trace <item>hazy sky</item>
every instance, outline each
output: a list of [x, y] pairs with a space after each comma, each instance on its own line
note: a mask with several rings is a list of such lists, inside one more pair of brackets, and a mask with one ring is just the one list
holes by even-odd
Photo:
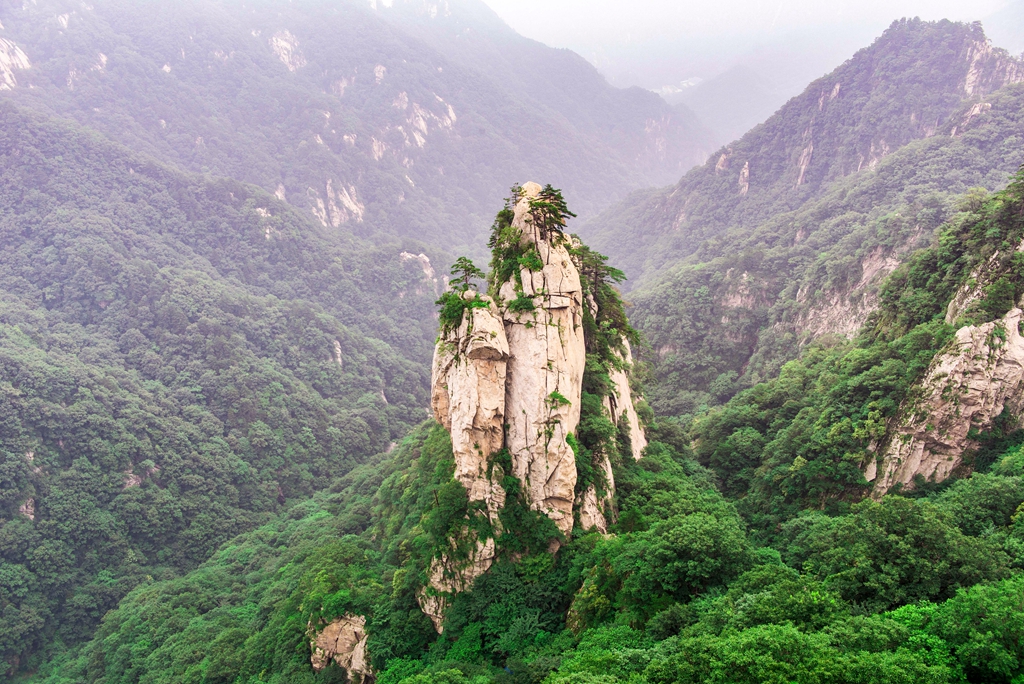
[[1008, 0], [485, 0], [505, 21], [522, 34], [554, 47], [571, 48], [597, 65], [609, 78], [623, 85], [633, 83], [652, 88], [690, 76], [707, 77], [728, 66], [729, 61], [761, 48], [785, 46], [789, 41], [800, 41], [813, 50], [807, 39], [817, 38], [817, 49], [834, 52], [837, 57], [866, 44], [894, 20], [908, 15], [929, 19], [981, 20], [1008, 4]]

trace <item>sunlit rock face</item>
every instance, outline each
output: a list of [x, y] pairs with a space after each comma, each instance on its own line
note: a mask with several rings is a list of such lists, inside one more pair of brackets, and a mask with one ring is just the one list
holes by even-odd
[[361, 616], [346, 615], [337, 619], [311, 635], [311, 664], [315, 672], [323, 670], [332, 660], [347, 673], [349, 682], [372, 681], [373, 674], [366, 648], [368, 637], [365, 628], [365, 618]]
[[455, 477], [465, 486], [471, 501], [487, 501], [489, 512], [494, 513], [504, 505], [504, 492], [500, 486], [500, 479], [488, 475], [488, 458], [503, 447], [509, 348], [500, 314], [493, 302], [485, 297], [489, 308], [468, 308], [460, 327], [442, 336], [435, 350], [432, 377], [432, 407], [435, 417], [451, 435], [455, 464]]
[[[634, 396], [626, 370], [615, 368], [610, 373], [610, 378], [614, 385], [614, 396], [605, 398], [605, 408], [614, 423], [618, 424], [624, 420], [629, 427], [630, 443], [630, 452], [633, 458], [638, 461], [642, 458], [643, 451], [648, 445], [645, 432], [641, 425], [636, 408], [636, 401], [640, 398]], [[626, 351], [623, 359], [625, 368], [631, 368], [633, 364], [632, 352], [628, 341], [623, 341]]]
[[[500, 466], [491, 464], [490, 457], [503, 448], [507, 365], [509, 350], [500, 313], [490, 298], [483, 296], [488, 308], [468, 308], [458, 328], [442, 333], [435, 349], [432, 370], [432, 409], [435, 417], [451, 435], [456, 478], [465, 488], [470, 502], [485, 502], [485, 512], [492, 526], [499, 526], [498, 512], [505, 506], [505, 492], [501, 485], [504, 474]], [[471, 541], [475, 548], [464, 563], [455, 563], [449, 553], [433, 559], [429, 573], [429, 584], [418, 593], [419, 604], [440, 634], [444, 615], [452, 596], [471, 587], [473, 582], [490, 568], [495, 558], [495, 543], [493, 539]], [[471, 299], [478, 295], [470, 290], [465, 296]], [[462, 540], [450, 540], [455, 546]]]

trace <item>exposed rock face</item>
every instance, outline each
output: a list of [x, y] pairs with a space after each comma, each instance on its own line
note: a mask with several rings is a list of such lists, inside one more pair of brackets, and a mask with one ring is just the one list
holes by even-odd
[[[500, 314], [492, 301], [483, 295], [488, 308], [468, 308], [459, 328], [442, 335], [435, 349], [432, 372], [432, 407], [435, 417], [451, 435], [456, 479], [466, 488], [470, 501], [484, 501], [492, 525], [499, 524], [497, 513], [505, 505], [505, 490], [500, 486], [504, 474], [498, 465], [489, 470], [488, 458], [503, 447], [507, 364], [509, 357], [509, 348]], [[418, 596], [421, 609], [429, 616], [440, 634], [444, 613], [452, 596], [470, 587], [475, 580], [489, 569], [495, 557], [494, 539], [478, 542], [468, 562], [457, 566], [447, 557], [435, 558], [431, 565], [429, 587], [423, 589]], [[464, 294], [469, 300], [478, 296], [471, 291]]]
[[[1005, 267], [1006, 258], [998, 250], [986, 261], [978, 265], [972, 272], [970, 276], [957, 291], [947, 306], [945, 322], [950, 325], [954, 325], [961, 315], [968, 313], [972, 306], [984, 297], [986, 287], [999, 278]], [[1024, 240], [1016, 248], [1016, 252], [1024, 253]]]
[[457, 594], [470, 588], [475, 580], [486, 572], [494, 562], [496, 555], [496, 542], [491, 538], [482, 543], [478, 541], [467, 562], [459, 564], [452, 563], [449, 557], [434, 558], [431, 564], [428, 587], [421, 589], [417, 596], [418, 603], [423, 611], [431, 620], [438, 634], [443, 632], [443, 619], [451, 600]]
[[314, 671], [319, 672], [329, 664], [331, 660], [346, 671], [350, 682], [368, 684], [374, 681], [373, 672], [366, 652], [367, 636], [365, 628], [365, 618], [361, 616], [347, 615], [335, 620], [314, 636], [311, 641], [311, 663]]
[[[878, 305], [878, 289], [883, 280], [899, 266], [903, 249], [890, 252], [879, 246], [865, 256], [861, 263], [862, 278], [849, 289], [834, 292], [824, 301], [816, 302], [797, 317], [793, 328], [802, 333], [804, 339], [814, 339], [827, 335], [840, 335], [846, 337], [853, 337]], [[795, 301], [799, 304], [807, 303], [814, 285], [804, 284], [797, 293]]]
[[[644, 450], [648, 444], [645, 433], [641, 425], [636, 409], [636, 403], [639, 398], [634, 396], [627, 373], [621, 369], [613, 369], [610, 374], [610, 378], [614, 384], [615, 396], [605, 398], [605, 407], [614, 423], [618, 424], [624, 419], [629, 426], [630, 447], [633, 458], [638, 461], [642, 458]], [[624, 341], [626, 352], [624, 361], [626, 367], [631, 367], [633, 362], [631, 350], [628, 341]]]
[[0, 91], [13, 89], [18, 83], [14, 72], [18, 70], [31, 69], [31, 64], [25, 52], [16, 44], [6, 39], [0, 39]]
[[615, 516], [614, 503], [615, 483], [611, 463], [605, 455], [601, 460], [600, 465], [605, 483], [605, 491], [603, 496], [599, 494], [595, 485], [590, 485], [576, 501], [579, 514], [580, 529], [584, 531], [595, 529], [602, 534], [606, 534], [608, 530], [608, 523], [609, 517]]
[[307, 64], [306, 59], [299, 49], [298, 39], [287, 30], [282, 30], [274, 34], [269, 40], [270, 47], [274, 53], [285, 65], [289, 71], [294, 72]]
[[[506, 377], [510, 351], [505, 330], [499, 313], [493, 302], [484, 296], [489, 308], [469, 308], [460, 327], [440, 340], [435, 350], [432, 375], [432, 406], [435, 417], [451, 435], [456, 464], [455, 477], [465, 486], [471, 501], [487, 501], [489, 512], [495, 512], [504, 505], [504, 491], [500, 486], [500, 476], [493, 481], [488, 476], [488, 457], [501, 449], [504, 442], [503, 424], [506, 404]], [[477, 295], [472, 292], [467, 292], [471, 298]]]
[[1000, 320], [977, 326], [968, 326], [959, 330], [949, 349], [935, 358], [922, 384], [926, 394], [916, 403], [904, 408], [902, 418], [879, 462], [870, 462], [864, 475], [869, 481], [876, 480], [873, 496], [881, 496], [898, 483], [909, 486], [917, 475], [940, 483], [961, 463], [964, 451], [976, 447], [968, 435], [972, 427], [982, 432], [991, 429], [995, 418], [1006, 409], [1016, 417], [1024, 406], [1024, 337], [1019, 333], [1023, 312], [1015, 307]]
[[968, 46], [965, 57], [968, 67], [963, 83], [963, 90], [968, 97], [983, 96], [1009, 84], [1021, 82], [1024, 78], [1024, 65], [1005, 51], [994, 47], [989, 40], [978, 40]]
[[[568, 438], [579, 426], [587, 351], [584, 336], [584, 305], [596, 316], [596, 303], [591, 297], [585, 302], [580, 273], [569, 252], [573, 242], [559, 230], [550, 230], [539, 224], [530, 203], [542, 193], [541, 185], [527, 182], [515, 210], [512, 226], [521, 232], [521, 247], [536, 250], [538, 261], [500, 285], [496, 302], [471, 290], [462, 294], [468, 305], [458, 329], [443, 330], [435, 351], [432, 375], [432, 407], [434, 415], [451, 435], [456, 479], [466, 488], [470, 502], [482, 502], [495, 532], [500, 531], [499, 513], [506, 504], [503, 468], [490, 457], [505, 448], [508, 452], [512, 473], [521, 483], [525, 503], [551, 518], [566, 537], [573, 531], [575, 503], [582, 528], [607, 532], [607, 520], [614, 515], [614, 477], [607, 456], [598, 465], [605, 476], [601, 495], [593, 485], [576, 498], [576, 458]], [[492, 566], [498, 552], [494, 537], [483, 540], [451, 539], [451, 550], [432, 560], [428, 584], [417, 595], [421, 607], [441, 632], [444, 615], [454, 595], [467, 589]], [[619, 368], [610, 372], [616, 395], [606, 399], [605, 409], [613, 422], [629, 424], [631, 455], [639, 460], [647, 442], [637, 414], [627, 372], [632, 362], [628, 344]], [[528, 299], [533, 307], [522, 305]]]
[[[559, 244], [544, 236], [532, 217], [529, 201], [537, 196], [541, 189], [536, 183], [523, 186], [524, 196], [516, 208], [513, 226], [522, 230], [524, 240], [535, 246], [544, 265], [541, 271], [534, 272], [524, 268], [521, 272], [523, 295], [533, 298], [534, 310], [525, 312], [503, 311], [510, 355], [506, 399], [507, 446], [511, 454], [514, 475], [522, 482], [531, 507], [548, 515], [567, 536], [573, 527], [572, 510], [576, 480], [575, 455], [565, 439], [579, 424], [583, 373], [586, 357], [583, 329], [583, 300], [580, 276], [567, 250], [567, 243]], [[514, 281], [502, 285], [500, 296], [506, 302], [517, 299]]]

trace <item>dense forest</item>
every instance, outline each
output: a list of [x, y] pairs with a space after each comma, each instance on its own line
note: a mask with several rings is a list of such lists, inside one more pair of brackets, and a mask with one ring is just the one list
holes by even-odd
[[277, 0], [192, 0], [170, 4], [101, 0], [84, 5], [74, 0], [42, 0], [0, 8], [3, 36], [24, 52], [32, 68], [12, 72], [18, 84], [8, 95], [24, 105], [78, 121], [126, 145], [198, 173], [211, 173], [258, 185], [331, 226], [376, 239], [411, 238], [465, 252], [483, 243], [491, 205], [500, 199], [511, 178], [548, 177], [572, 194], [580, 214], [593, 213], [636, 188], [669, 182], [705, 157], [710, 146], [700, 124], [676, 112], [652, 92], [611, 88], [591, 65], [572, 53], [551, 49], [517, 35], [478, 0], [463, 0], [431, 18], [422, 3], [370, 3], [360, 0], [290, 2], [283, 13]]
[[29, 114], [0, 102], [0, 155], [3, 159], [0, 224], [5, 249], [0, 256], [3, 443], [0, 489], [4, 568], [0, 643], [8, 659], [58, 638], [79, 639], [136, 584], [196, 567], [227, 539], [263, 523], [285, 504], [315, 492], [423, 420], [427, 392], [425, 331], [435, 328], [429, 304], [436, 295], [417, 263], [401, 263], [393, 249], [340, 241], [269, 194], [234, 181], [205, 179], [176, 172], [80, 130]]
[[[864, 498], [865, 482], [848, 455], [863, 447], [953, 331], [944, 321], [945, 304], [981, 260], [1024, 237], [1024, 173], [1003, 193], [966, 202], [957, 218], [941, 227], [938, 245], [923, 249], [887, 280], [881, 308], [852, 343], [812, 347], [776, 380], [752, 388], [682, 433], [674, 423], [653, 424], [643, 460], [614, 460], [619, 517], [608, 535], [579, 531], [554, 554], [530, 541], [534, 526], [509, 524], [506, 533], [521, 536], [516, 554], [501, 559], [449, 608], [440, 636], [415, 603], [431, 555], [466, 511], [466, 492], [453, 478], [452, 444], [442, 427], [427, 422], [412, 433], [393, 454], [376, 457], [268, 524], [234, 539], [198, 569], [181, 578], [146, 582], [105, 617], [95, 637], [81, 648], [60, 653], [39, 672], [39, 682], [345, 682], [347, 673], [333, 666], [315, 674], [309, 667], [309, 626], [353, 613], [367, 616], [368, 649], [378, 681], [398, 684], [512, 682], [604, 684], [658, 682], [1015, 682], [1024, 672], [1024, 516], [1024, 454], [1018, 432], [992, 435], [963, 477], [874, 500]], [[1010, 297], [993, 288], [962, 320], [976, 324], [1005, 313], [1024, 288], [1017, 259], [1000, 278], [1010, 284]], [[763, 464], [750, 457], [763, 444]]]

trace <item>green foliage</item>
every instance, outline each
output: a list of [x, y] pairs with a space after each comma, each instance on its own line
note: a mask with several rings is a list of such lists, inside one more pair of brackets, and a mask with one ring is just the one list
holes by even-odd
[[[641, 463], [630, 459], [630, 434], [606, 416], [621, 371], [638, 390], [647, 370], [627, 364], [629, 346], [641, 346], [616, 286], [625, 279], [602, 255], [563, 235], [570, 213], [561, 192], [547, 185], [529, 207], [540, 230], [567, 244], [582, 277], [587, 354], [578, 429], [569, 441], [577, 461], [577, 495], [591, 487], [606, 495], [605, 460], [616, 470], [618, 516], [606, 537], [581, 530], [566, 540], [548, 516], [528, 506], [506, 451], [490, 459], [507, 499], [495, 523], [455, 478], [450, 438], [439, 425], [422, 425], [386, 456], [380, 454], [422, 417], [433, 318], [418, 265], [393, 258], [406, 244], [378, 239], [394, 227], [469, 241], [456, 213], [473, 210], [438, 190], [387, 158], [341, 163], [337, 137], [361, 131], [372, 106], [391, 112], [394, 96], [362, 98], [375, 85], [361, 77], [343, 103], [325, 93], [357, 63], [322, 51], [324, 41], [339, 45], [336, 18], [310, 5], [294, 10], [315, 69], [258, 77], [272, 57], [240, 47], [220, 65], [175, 61], [171, 76], [139, 55], [138, 32], [167, 29], [169, 14], [133, 29], [129, 5], [98, 1], [73, 35], [110, 39], [110, 66], [51, 96], [67, 78], [71, 43], [45, 50], [14, 99], [84, 118], [197, 170], [226, 172], [315, 201], [353, 177], [391, 199], [370, 198], [355, 230], [378, 237], [375, 247], [356, 239], [330, 214], [321, 226], [244, 183], [181, 174], [76, 131], [0, 106], [1, 206], [0, 300], [0, 650], [44, 682], [333, 682], [347, 678], [336, 666], [314, 675], [309, 663], [311, 633], [344, 614], [364, 615], [379, 683], [579, 682], [1010, 682], [1021, 679], [1024, 546], [1024, 469], [1011, 415], [984, 443], [972, 465], [993, 470], [940, 488], [853, 505], [866, 491], [860, 469], [952, 328], [942, 321], [951, 295], [971, 279], [981, 296], [959, 312], [959, 323], [995, 320], [1024, 293], [1024, 259], [1013, 252], [1021, 237], [1021, 177], [996, 198], [971, 191], [931, 248], [916, 253], [883, 287], [879, 312], [854, 344], [818, 343], [780, 373], [694, 421], [660, 421], [639, 407], [653, 439]], [[651, 231], [639, 220], [615, 237], [658, 271], [672, 258], [684, 263], [662, 285], [640, 294], [639, 314], [663, 379], [657, 403], [672, 414], [700, 411], [767, 377], [806, 340], [781, 333], [770, 348], [759, 328], [790, 330], [810, 308], [859, 283], [868, 260], [913, 247], [948, 216], [950, 194], [975, 184], [994, 188], [1020, 153], [1020, 88], [986, 97], [993, 106], [964, 131], [909, 144], [864, 173], [850, 173], [871, 140], [901, 145], [922, 134], [911, 116], [961, 122], [962, 41], [981, 38], [976, 28], [908, 21], [886, 32], [870, 70], [862, 59], [842, 68], [843, 91], [827, 101], [814, 89], [726, 156], [685, 179], [659, 212], [673, 230]], [[511, 310], [532, 311], [520, 274], [545, 267], [512, 224], [520, 190], [515, 188], [492, 228], [490, 292], [512, 281]], [[456, 566], [492, 537], [499, 553], [492, 569], [451, 601], [440, 637], [416, 601], [437, 558]], [[466, 309], [488, 305], [472, 286], [483, 274], [464, 257], [453, 266], [454, 288], [439, 299], [441, 332], [462, 325]], [[166, 35], [190, 36], [197, 56], [223, 47], [205, 43], [233, 16], [201, 21], [186, 7]], [[43, 0], [4, 20], [6, 30], [34, 47], [48, 27], [52, 4]], [[792, 134], [814, 125], [817, 136], [806, 184], [793, 180]], [[294, 111], [284, 120], [260, 107], [202, 109], [210, 102], [245, 101], [255, 92]], [[364, 10], [332, 8], [352, 38], [375, 23]], [[753, 159], [750, 193], [724, 206], [714, 197], [734, 197], [740, 158]], [[258, 2], [240, 35], [274, 22]], [[386, 83], [437, 58], [393, 64]], [[451, 150], [432, 130], [430, 152], [440, 164]], [[426, 81], [401, 92], [433, 103]], [[483, 148], [464, 130], [460, 159]], [[102, 96], [111, 110], [94, 117], [92, 102]], [[552, 410], [570, 401], [556, 391], [547, 398]]]
[[922, 600], [941, 600], [952, 597], [957, 589], [1007, 576], [1008, 558], [992, 540], [967, 536], [931, 503], [890, 496], [880, 502], [868, 501], [855, 505], [849, 515], [837, 518], [809, 515], [784, 524], [782, 536], [788, 543], [783, 555], [789, 563], [802, 568], [862, 611], [877, 612]]
[[519, 267], [535, 272], [543, 270], [544, 265], [539, 254], [535, 248], [529, 248], [518, 260]]
[[[406, 270], [388, 245], [376, 248], [331, 234], [266, 193], [238, 182], [185, 175], [68, 126], [29, 115], [8, 103], [0, 104], [2, 173], [0, 284], [0, 555], [6, 578], [0, 592], [0, 645], [3, 660], [33, 667], [40, 647], [77, 644], [134, 586], [194, 570], [230, 538], [265, 523], [291, 503], [308, 497], [406, 432], [420, 417], [427, 398], [429, 337], [437, 323], [414, 290], [423, 272]], [[19, 512], [31, 500], [34, 521]]]
[[577, 217], [568, 208], [561, 191], [548, 184], [542, 188], [537, 197], [529, 199], [529, 206], [536, 225], [540, 228], [541, 238], [556, 241], [550, 233], [561, 233], [569, 218]]
[[[314, 683], [328, 680], [311, 672], [306, 627], [349, 613], [365, 615], [378, 682], [618, 683], [692, 682], [1010, 682], [1021, 673], [1021, 575], [987, 585], [984, 580], [1008, 571], [999, 565], [1001, 526], [1013, 501], [1017, 476], [993, 475], [964, 481], [926, 501], [898, 497], [862, 504], [843, 517], [810, 514], [789, 522], [777, 540], [783, 554], [750, 546], [735, 507], [714, 490], [711, 474], [654, 442], [645, 459], [616, 469], [621, 516], [610, 537], [590, 534], [565, 541], [557, 557], [543, 552], [550, 537], [517, 548], [451, 603], [442, 636], [438, 637], [414, 600], [437, 542], [466, 522], [466, 497], [453, 482], [450, 441], [440, 426], [424, 426], [390, 455], [358, 467], [331, 488], [262, 528], [239, 537], [187, 577], [153, 582], [135, 590], [105, 619], [97, 638], [39, 674], [46, 683], [144, 680], [173, 682], [191, 679]], [[503, 529], [524, 535], [547, 517], [512, 503], [509, 510], [537, 518], [502, 518]], [[990, 530], [981, 537], [966, 536], [959, 526]], [[966, 509], [974, 497], [987, 513], [970, 514]], [[891, 613], [876, 612], [907, 601], [911, 603]], [[913, 603], [924, 597], [943, 603]]]
[[439, 315], [440, 325], [440, 338], [461, 326], [466, 310], [474, 308], [488, 308], [489, 304], [476, 290], [473, 280], [482, 279], [486, 276], [466, 257], [460, 257], [451, 268], [451, 273], [453, 277], [451, 289], [445, 291], [435, 304], [440, 307]]
[[[720, 409], [710, 411], [692, 425], [697, 458], [718, 473], [725, 493], [746, 497], [742, 505], [757, 525], [767, 528], [807, 507], [840, 512], [844, 502], [858, 500], [867, 490], [860, 469], [874, 456], [869, 446], [884, 442], [899, 409], [913, 399], [912, 391], [935, 355], [952, 336], [953, 328], [944, 322], [948, 302], [972, 277], [975, 288], [985, 289], [978, 279], [1017, 283], [1015, 259], [992, 256], [1012, 252], [1024, 234], [1021, 208], [1024, 204], [1024, 176], [1021, 172], [1003, 192], [983, 200], [976, 197], [968, 204], [972, 211], [942, 227], [937, 245], [919, 251], [892, 275], [882, 287], [879, 306], [853, 344], [822, 343], [810, 346], [800, 359], [784, 366], [779, 377], [740, 393]], [[980, 439], [986, 447], [974, 460], [981, 467], [1014, 440], [1012, 419], [1007, 418], [1006, 431]], [[960, 321], [986, 323], [985, 297], [967, 308]]]
[[1024, 675], [1024, 576], [1019, 576], [996, 584], [978, 586], [959, 591], [955, 597], [938, 608], [928, 629], [947, 642], [970, 681], [1011, 682]]
[[510, 311], [517, 313], [525, 313], [535, 310], [536, 307], [532, 298], [521, 293], [517, 298], [506, 303], [506, 308]]
[[[258, 2], [241, 13], [235, 0], [156, 6], [101, 0], [86, 14], [79, 14], [74, 40], [66, 40], [47, 24], [67, 11], [58, 0], [45, 0], [4, 12], [5, 37], [24, 49], [33, 63], [7, 98], [74, 121], [121, 143], [191, 171], [231, 177], [274, 192], [279, 186], [302, 213], [319, 212], [337, 236], [352, 233], [379, 241], [404, 240], [404, 251], [422, 252], [422, 242], [476, 255], [483, 236], [480, 221], [510, 178], [535, 174], [563, 178], [573, 189], [574, 202], [591, 214], [629, 186], [672, 182], [681, 164], [697, 160], [708, 145], [704, 128], [649, 92], [612, 88], [592, 66], [513, 34], [500, 52], [484, 43], [453, 51], [432, 46], [432, 26], [393, 21], [359, 3]], [[301, 46], [290, 69], [270, 48], [270, 39], [282, 29], [282, 21]], [[656, 152], [646, 146], [644, 130], [649, 121], [666, 121], [660, 138], [668, 147]], [[489, 20], [467, 10], [454, 12], [475, 33], [490, 31]], [[531, 60], [545, 76], [543, 84], [515, 64]], [[423, 129], [415, 141], [408, 119], [415, 109]], [[378, 64], [389, 69], [379, 84], [373, 74]], [[558, 131], [558, 135], [538, 136], [536, 130]], [[104, 53], [104, 68], [92, 69]], [[392, 105], [406, 97], [403, 109]], [[614, 118], [614, 132], [604, 123]]]
[[745, 569], [750, 561], [750, 548], [746, 540], [743, 525], [733, 506], [725, 502], [711, 486], [690, 482], [681, 466], [673, 461], [668, 451], [659, 445], [637, 464], [628, 462], [616, 474], [621, 514], [616, 534], [597, 541], [592, 552], [578, 558], [574, 571], [582, 583], [570, 613], [570, 626], [577, 630], [599, 624], [608, 619], [621, 619], [634, 626], [641, 626], [654, 615], [677, 601], [687, 601], [713, 588], [722, 586]]
[[453, 277], [452, 282], [456, 290], [463, 292], [468, 291], [473, 285], [474, 279], [484, 279], [485, 275], [468, 257], [459, 257], [452, 267], [450, 272]]
[[467, 288], [466, 290], [450, 290], [443, 293], [436, 303], [440, 308], [438, 316], [440, 324], [439, 328], [441, 337], [453, 330], [457, 330], [461, 326], [466, 311], [475, 308], [487, 308], [491, 305], [479, 294]]

